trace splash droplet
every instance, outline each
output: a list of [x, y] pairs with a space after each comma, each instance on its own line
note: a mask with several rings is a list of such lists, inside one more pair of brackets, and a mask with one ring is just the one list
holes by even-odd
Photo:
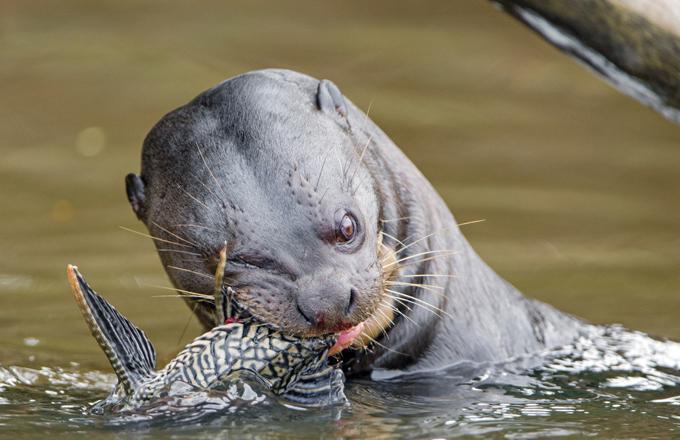
[[26, 337], [23, 341], [26, 346], [35, 346], [39, 344], [40, 343], [39, 339], [31, 337], [27, 338]]

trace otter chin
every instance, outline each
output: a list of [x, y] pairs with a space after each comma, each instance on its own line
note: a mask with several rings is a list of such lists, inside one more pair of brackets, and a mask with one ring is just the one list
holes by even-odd
[[364, 373], [376, 368], [411, 370], [439, 368], [462, 360], [496, 361], [566, 343], [579, 332], [580, 322], [544, 304], [526, 298], [483, 263], [462, 235], [451, 212], [427, 180], [381, 129], [340, 92], [334, 83], [287, 70], [269, 69], [247, 73], [224, 81], [163, 117], [148, 134], [143, 144], [141, 173], [126, 176], [127, 196], [136, 215], [148, 228], [169, 278], [206, 329], [215, 326], [213, 305], [201, 297], [212, 290], [219, 253], [227, 242], [225, 282], [233, 291], [237, 303], [253, 317], [298, 337], [337, 333], [338, 342], [332, 351], [341, 355], [346, 373]]

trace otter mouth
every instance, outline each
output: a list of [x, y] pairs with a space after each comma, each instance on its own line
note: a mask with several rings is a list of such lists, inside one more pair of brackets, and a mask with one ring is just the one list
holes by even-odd
[[[216, 316], [218, 324], [230, 324], [257, 321], [263, 324], [274, 327], [271, 323], [261, 322], [251, 313], [236, 300], [235, 292], [229, 287], [224, 287], [223, 280], [218, 271], [216, 282], [219, 287], [219, 291], [216, 295]], [[364, 333], [365, 321], [354, 326], [328, 334], [335, 336], [335, 343], [329, 349], [328, 356], [333, 356], [350, 347]]]
[[336, 341], [334, 345], [330, 348], [329, 352], [329, 356], [333, 356], [350, 347], [355, 341], [363, 332], [364, 328], [364, 322], [362, 322], [357, 325], [346, 330], [336, 333]]
[[[256, 321], [262, 324], [274, 327], [271, 323], [263, 322], [254, 315], [249, 312], [246, 308], [239, 304], [230, 288], [226, 288], [221, 291], [222, 300], [221, 304], [216, 304], [216, 307], [221, 307], [222, 309], [220, 324], [229, 324]], [[335, 342], [329, 349], [328, 356], [333, 356], [352, 346], [361, 346], [365, 345], [366, 330], [370, 330], [372, 326], [371, 320], [374, 318], [369, 319], [354, 326], [327, 334], [335, 337]]]
[[[328, 356], [333, 356], [354, 345], [359, 341], [364, 334], [364, 330], [366, 327], [366, 320], [356, 325], [341, 331], [334, 332], [329, 334], [335, 336], [335, 344], [329, 348]], [[244, 322], [257, 321], [263, 324], [271, 326], [271, 323], [261, 322], [244, 308], [232, 297], [231, 300], [230, 314], [225, 313], [224, 316], [223, 324], [244, 323]]]
[[[362, 348], [373, 342], [393, 324], [395, 306], [389, 298], [383, 295], [374, 312], [369, 318], [353, 326], [344, 326], [334, 329], [325, 336], [335, 336], [335, 342], [329, 349], [328, 356], [334, 356], [351, 347], [356, 348]], [[215, 275], [215, 318], [218, 325], [256, 321], [282, 331], [283, 329], [272, 323], [261, 320], [238, 301], [236, 291], [224, 283], [227, 252], [226, 242], [220, 253], [219, 261]], [[380, 261], [397, 261], [394, 251], [382, 243], [382, 234], [380, 234], [378, 246]], [[393, 268], [383, 274], [383, 284], [395, 274], [397, 269]]]
[[256, 316], [251, 313], [236, 300], [233, 290], [230, 288], [225, 288], [221, 293], [222, 301], [215, 304], [215, 308], [222, 308], [218, 312], [218, 324], [224, 324], [241, 323], [253, 321], [257, 321], [262, 324], [271, 325], [271, 324], [258, 320]]

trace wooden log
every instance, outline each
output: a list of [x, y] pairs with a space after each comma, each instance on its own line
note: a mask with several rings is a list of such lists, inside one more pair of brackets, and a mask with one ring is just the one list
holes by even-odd
[[620, 90], [656, 110], [672, 121], [680, 124], [680, 0], [491, 0], [504, 10], [525, 24], [559, 49], [581, 61], [598, 73]]

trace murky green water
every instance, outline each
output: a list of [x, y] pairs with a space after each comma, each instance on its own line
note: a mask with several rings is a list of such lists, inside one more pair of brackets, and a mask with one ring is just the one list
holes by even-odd
[[[252, 69], [271, 66], [291, 68], [332, 80], [383, 127], [432, 181], [461, 221], [485, 218], [486, 222], [465, 227], [467, 237], [492, 266], [526, 293], [596, 323], [618, 323], [662, 337], [680, 340], [680, 128], [614, 91], [481, 0], [422, 2], [273, 2], [257, 1], [185, 3], [176, 2], [68, 1], [56, 3], [4, 0], [0, 9], [0, 435], [15, 438], [41, 434], [46, 428], [56, 435], [124, 435], [117, 423], [81, 414], [88, 403], [105, 395], [112, 381], [107, 364], [79, 316], [65, 283], [65, 264], [77, 263], [107, 298], [151, 335], [163, 363], [199, 331], [187, 309], [153, 285], [168, 285], [150, 241], [119, 229], [119, 225], [143, 230], [128, 207], [123, 190], [123, 175], [138, 170], [141, 141], [147, 131], [160, 116], [222, 79]], [[576, 369], [563, 375], [551, 372], [517, 376], [491, 369], [486, 379], [470, 378], [462, 385], [441, 386], [454, 380], [447, 375], [434, 385], [352, 383], [347, 391], [354, 405], [340, 413], [298, 413], [274, 407], [241, 415], [240, 421], [215, 419], [201, 427], [135, 428], [137, 436], [269, 434], [338, 437], [413, 435], [430, 438], [464, 434], [522, 436], [599, 432], [618, 437], [678, 436], [677, 345], [661, 346], [665, 368], [648, 356], [638, 363], [649, 370], [627, 374]], [[547, 382], [563, 392], [552, 395]], [[614, 345], [602, 351], [626, 352]], [[657, 346], [646, 338], [639, 347]]]

